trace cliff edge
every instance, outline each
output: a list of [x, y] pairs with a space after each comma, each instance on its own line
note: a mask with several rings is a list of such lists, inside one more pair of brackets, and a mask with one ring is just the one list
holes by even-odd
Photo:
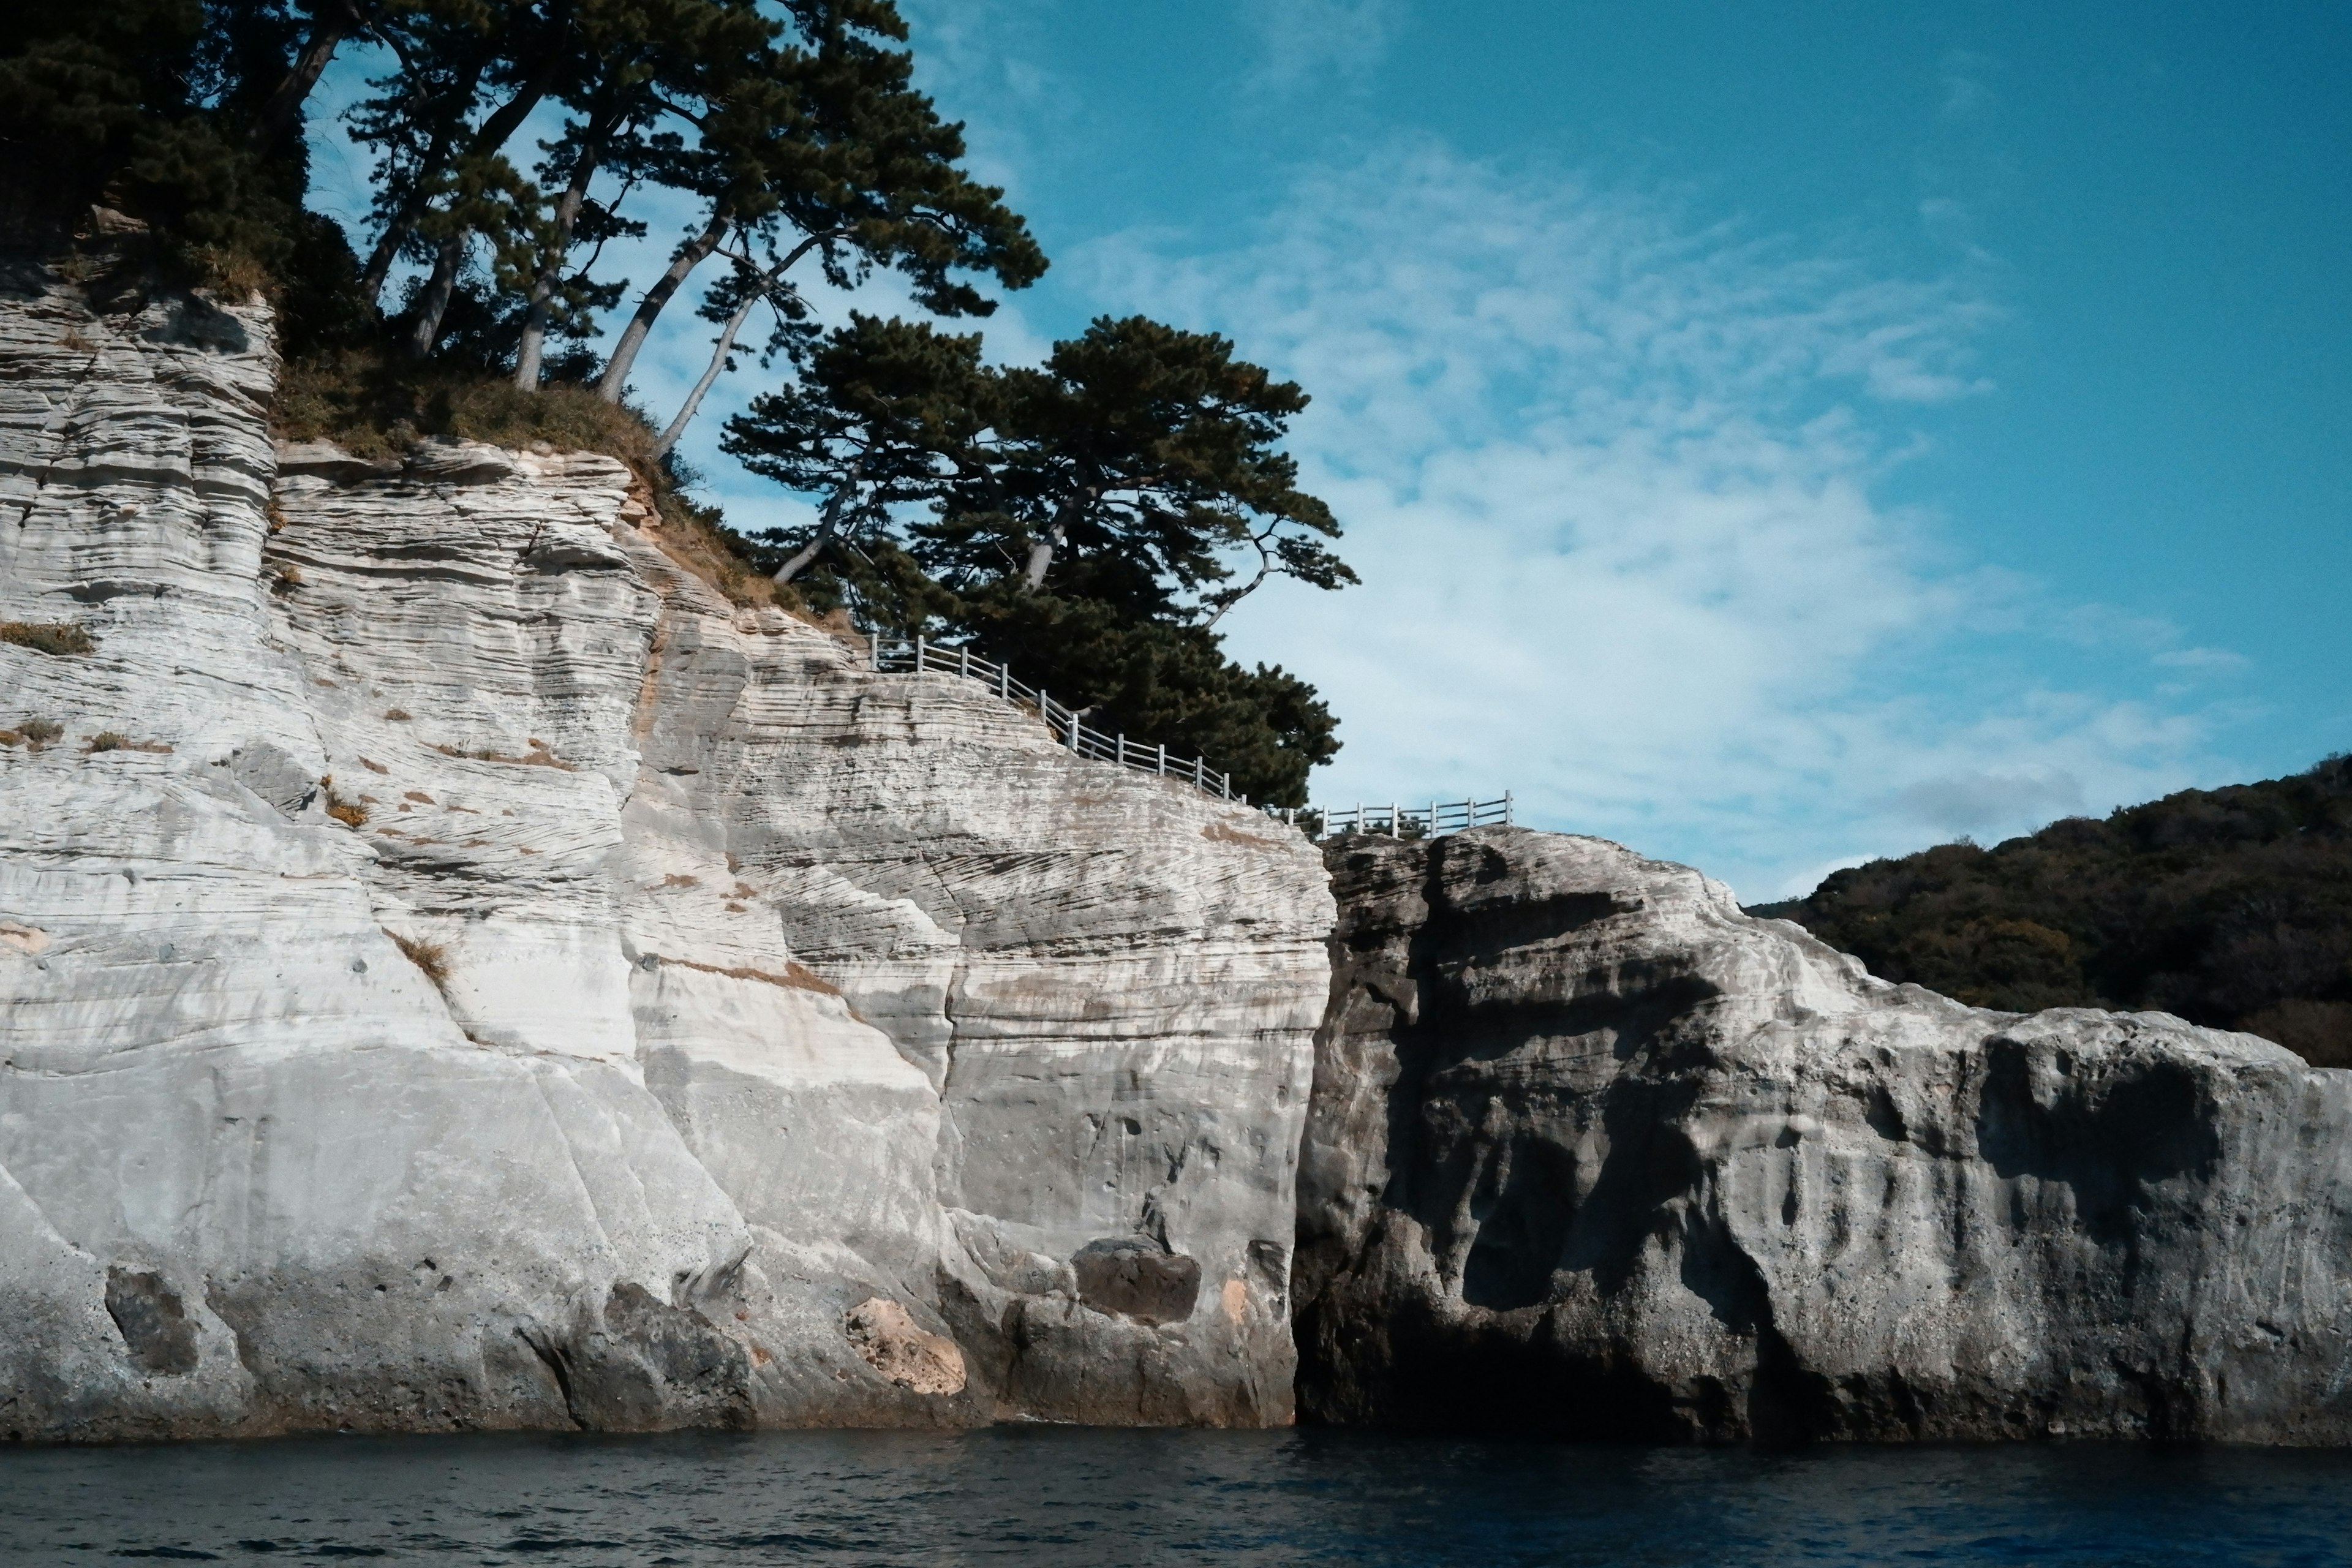
[[0, 279], [0, 621], [86, 632], [89, 652], [0, 643], [0, 1436], [66, 1439], [479, 1427], [963, 1424], [1003, 1417], [1255, 1425], [1289, 1419], [1293, 1365], [1286, 1299], [1295, 1162], [1333, 910], [1319, 856], [1301, 837], [1179, 784], [1071, 757], [1032, 719], [951, 676], [881, 676], [819, 627], [730, 603], [679, 564], [625, 466], [606, 458], [430, 441], [396, 464], [271, 443], [266, 418], [277, 368], [265, 312], [180, 297], [101, 316], [54, 274], [20, 263]]

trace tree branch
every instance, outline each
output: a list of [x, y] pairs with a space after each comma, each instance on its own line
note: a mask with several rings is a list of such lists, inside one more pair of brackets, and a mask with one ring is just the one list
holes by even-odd
[[771, 291], [787, 270], [819, 244], [840, 237], [846, 231], [832, 230], [809, 237], [761, 277], [757, 287], [750, 290], [725, 323], [709, 363], [676, 416], [656, 439], [653, 452], [656, 459], [667, 455], [675, 446], [706, 395], [721, 372], [737, 336], [754, 306]]

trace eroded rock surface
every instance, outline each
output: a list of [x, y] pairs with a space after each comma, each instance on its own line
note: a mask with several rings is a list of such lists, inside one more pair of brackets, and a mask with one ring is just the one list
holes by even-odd
[[2280, 1047], [2155, 1015], [1992, 1014], [1875, 979], [1794, 925], [1745, 917], [1721, 885], [1596, 839], [1488, 828], [1426, 844], [1350, 838], [1329, 850], [1341, 905], [1331, 1016], [1322, 1035], [1302, 1163], [1297, 1273], [1302, 1413], [1330, 1421], [1422, 1424], [1634, 1438], [1988, 1438], [2074, 1435], [2341, 1444], [2352, 1436], [2352, 1074], [2314, 1070]]
[[[621, 464], [601, 458], [432, 442], [396, 463], [270, 443], [264, 416], [276, 369], [264, 311], [180, 300], [102, 317], [48, 273], [20, 264], [0, 280], [0, 619], [85, 626], [97, 651], [61, 657], [0, 644], [0, 1436], [89, 1437], [489, 1426], [968, 1423], [999, 1416], [1259, 1424], [1288, 1418], [1291, 1184], [1332, 910], [1319, 859], [1301, 837], [1180, 786], [1069, 756], [1033, 721], [952, 677], [877, 676], [821, 629], [731, 605], [676, 563]], [[1201, 1282], [1187, 1312], [1137, 1315], [1085, 1300], [1075, 1260], [1105, 1242], [1184, 1262]]]

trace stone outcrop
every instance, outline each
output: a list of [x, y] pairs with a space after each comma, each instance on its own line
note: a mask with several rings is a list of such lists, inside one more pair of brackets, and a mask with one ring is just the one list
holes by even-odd
[[617, 461], [431, 442], [394, 463], [271, 443], [265, 418], [276, 368], [264, 310], [174, 298], [102, 316], [49, 273], [21, 265], [0, 280], [0, 620], [84, 627], [89, 654], [0, 644], [0, 1436], [93, 1437], [501, 1426], [971, 1423], [1002, 1417], [1260, 1425], [1290, 1416], [1292, 1179], [1333, 912], [1319, 857], [1301, 837], [1178, 784], [1073, 758], [1033, 720], [950, 676], [875, 676], [845, 643], [800, 619], [732, 605], [686, 567]]
[[1654, 1438], [2168, 1436], [2298, 1444], [2352, 1440], [2352, 1074], [2311, 1069], [2280, 1047], [2154, 1015], [1988, 1013], [1875, 978], [1792, 924], [1748, 918], [1720, 884], [1595, 839], [1488, 828], [1428, 843], [1349, 838], [1328, 850], [1342, 915], [1302, 1160], [1297, 1289], [1303, 1415], [1322, 1419]]

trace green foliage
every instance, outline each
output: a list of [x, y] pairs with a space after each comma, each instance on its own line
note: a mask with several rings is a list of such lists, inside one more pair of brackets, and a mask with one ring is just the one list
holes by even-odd
[[[1276, 445], [1308, 400], [1300, 389], [1234, 355], [1229, 341], [1134, 317], [1097, 319], [1081, 338], [1056, 344], [1043, 368], [1013, 367], [998, 375], [992, 412], [998, 432], [996, 461], [962, 489], [935, 525], [925, 530], [919, 552], [945, 581], [960, 585], [999, 576], [1015, 561], [1030, 587], [1042, 587], [1065, 555], [1093, 563], [1091, 596], [1108, 597], [1137, 617], [1191, 616], [1196, 600], [1212, 616], [1275, 573], [1330, 588], [1356, 579], [1319, 542], [1339, 532], [1325, 504], [1297, 489], [1296, 463]], [[1223, 552], [1249, 552], [1259, 570], [1239, 591], [1219, 587], [1234, 575]]]
[[268, 163], [245, 145], [226, 116], [198, 95], [205, 86], [226, 98], [237, 97], [238, 83], [223, 79], [236, 61], [215, 46], [213, 13], [198, 0], [18, 0], [0, 25], [0, 167], [5, 167], [8, 225], [21, 231], [78, 229], [92, 205], [111, 206], [158, 231], [163, 259], [188, 274], [218, 281], [259, 275], [285, 259], [300, 175]]
[[1309, 770], [1338, 753], [1337, 721], [1307, 684], [1277, 667], [1244, 668], [1227, 657], [1216, 634], [1197, 625], [1133, 619], [1118, 603], [1029, 592], [1001, 583], [958, 600], [947, 626], [1052, 692], [1056, 700], [1085, 710], [1089, 727], [1167, 746], [1171, 754], [1199, 756], [1233, 775], [1235, 789], [1259, 804], [1306, 805]]
[[[1339, 531], [1324, 504], [1297, 489], [1295, 463], [1276, 446], [1306, 395], [1235, 356], [1229, 342], [1137, 318], [1098, 321], [1037, 369], [982, 367], [977, 340], [860, 316], [811, 353], [801, 386], [763, 397], [728, 425], [725, 447], [754, 470], [826, 499], [814, 529], [775, 536], [793, 550], [778, 568], [819, 604], [844, 603], [886, 631], [966, 637], [1089, 716], [1089, 723], [1215, 760], [1254, 800], [1303, 805], [1308, 770], [1337, 752], [1336, 721], [1306, 684], [1279, 668], [1244, 669], [1228, 660], [1212, 627], [1218, 615], [1270, 575], [1287, 574], [1328, 589], [1355, 578], [1321, 542]], [[1234, 553], [1255, 563], [1248, 582], [1231, 587]]]
[[1761, 910], [1796, 920], [1891, 980], [1912, 981], [1979, 1005], [2022, 1012], [2058, 1005], [2168, 1011], [2200, 1024], [2263, 1034], [2320, 1065], [2352, 1066], [2352, 760], [2336, 756], [2297, 776], [2211, 791], [2187, 791], [2097, 820], [2073, 818], [1989, 850], [1956, 844], [1832, 874], [1810, 898]]
[[862, 518], [879, 521], [893, 505], [940, 500], [959, 473], [979, 460], [979, 436], [988, 415], [989, 380], [980, 364], [980, 336], [942, 334], [925, 324], [853, 313], [849, 325], [828, 335], [811, 353], [799, 383], [755, 399], [747, 414], [730, 420], [721, 446], [750, 469], [803, 492], [851, 495], [849, 509]]
[[[916, 87], [905, 25], [889, 0], [19, 0], [0, 17], [0, 223], [16, 237], [90, 237], [74, 272], [127, 298], [176, 280], [271, 296], [286, 361], [275, 416], [281, 434], [392, 458], [425, 435], [607, 451], [631, 464], [667, 523], [664, 544], [739, 599], [851, 611], [878, 629], [972, 637], [1108, 729], [1208, 757], [1258, 799], [1301, 802], [1308, 769], [1336, 752], [1335, 722], [1308, 686], [1283, 670], [1234, 665], [1213, 630], [1220, 616], [1272, 575], [1334, 588], [1355, 579], [1325, 544], [1339, 530], [1279, 445], [1306, 395], [1235, 355], [1226, 340], [1135, 318], [1098, 321], [1037, 367], [986, 367], [978, 337], [863, 315], [821, 337], [793, 268], [805, 258], [836, 289], [892, 269], [933, 315], [983, 317], [994, 308], [972, 280], [1024, 288], [1047, 265], [1021, 217], [963, 168], [963, 133]], [[668, 450], [711, 379], [737, 363], [737, 335], [761, 303], [776, 319], [759, 358], [791, 374], [729, 427], [724, 445], [752, 470], [821, 500], [818, 524], [757, 550], [683, 499]], [[358, 256], [332, 219], [307, 210], [302, 103], [342, 43], [363, 35], [391, 64], [345, 122], [373, 160], [373, 238]], [[668, 301], [712, 254], [727, 265], [700, 308], [721, 329], [703, 383], [658, 437], [620, 399], [633, 358]], [[644, 229], [618, 207], [647, 184], [697, 198], [698, 219], [600, 368], [585, 347], [627, 280], [595, 276], [604, 240]], [[561, 130], [527, 159], [511, 143], [543, 106], [561, 109]], [[384, 300], [402, 259], [421, 268], [388, 315]]]

